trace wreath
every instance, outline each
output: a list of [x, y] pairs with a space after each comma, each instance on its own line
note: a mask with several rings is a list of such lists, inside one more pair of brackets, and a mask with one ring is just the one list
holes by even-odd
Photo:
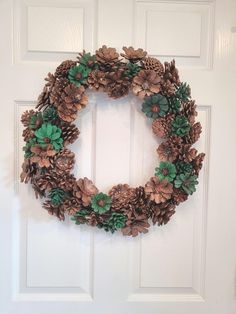
[[[119, 229], [125, 235], [136, 236], [140, 233], [147, 233], [151, 220], [153, 224], [163, 225], [167, 223], [175, 212], [176, 206], [185, 201], [196, 190], [197, 180], [205, 154], [199, 153], [192, 145], [199, 139], [202, 129], [201, 124], [194, 121], [197, 114], [195, 101], [191, 99], [189, 85], [180, 81], [178, 72], [174, 61], [162, 63], [157, 59], [149, 56], [143, 49], [135, 49], [131, 47], [123, 47], [124, 53], [118, 54], [116, 49], [108, 47], [104, 45], [93, 55], [84, 51], [78, 55], [77, 61], [65, 60], [57, 67], [54, 74], [49, 73], [46, 79], [46, 83], [36, 105], [36, 110], [29, 110], [23, 113], [21, 120], [24, 126], [23, 135], [25, 143], [24, 150], [24, 161], [22, 166], [21, 181], [27, 183], [31, 183], [37, 197], [45, 198], [43, 205], [49, 214], [57, 216], [61, 220], [65, 220], [65, 215], [69, 215], [76, 224], [85, 224], [98, 227], [113, 233]], [[75, 154], [66, 147], [76, 141], [80, 133], [73, 121], [76, 119], [78, 111], [82, 110], [89, 102], [85, 92], [88, 88], [94, 91], [103, 91], [110, 97], [116, 99], [124, 96], [131, 92], [143, 100], [142, 111], [148, 119], [152, 119], [152, 129], [155, 135], [163, 140], [157, 149], [157, 154], [161, 163], [156, 167], [154, 174], [144, 186], [131, 187], [127, 184], [119, 184], [112, 187], [107, 194], [100, 192], [91, 180], [86, 177], [77, 180], [71, 172], [75, 163]]]

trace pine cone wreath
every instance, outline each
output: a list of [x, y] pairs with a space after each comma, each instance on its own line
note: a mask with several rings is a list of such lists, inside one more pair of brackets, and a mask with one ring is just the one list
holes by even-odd
[[73, 187], [73, 195], [82, 200], [82, 203], [84, 207], [89, 206], [89, 205], [91, 202], [92, 196], [96, 195], [98, 193], [98, 189], [95, 186], [92, 181], [85, 177], [84, 179], [80, 179], [77, 181], [76, 182]]
[[159, 76], [163, 76], [164, 72], [164, 67], [160, 61], [158, 59], [150, 57], [145, 58], [142, 62], [142, 64], [145, 70], [154, 70]]
[[151, 70], [140, 70], [137, 75], [133, 78], [132, 87], [133, 93], [142, 99], [147, 96], [153, 95], [155, 93], [159, 93], [160, 89], [160, 83], [161, 79], [160, 77], [155, 71]]
[[77, 65], [77, 62], [71, 60], [67, 60], [65, 61], [64, 61], [56, 68], [55, 75], [56, 78], [67, 78], [68, 76], [69, 70]]
[[171, 124], [174, 118], [174, 115], [172, 114], [168, 114], [164, 117], [153, 120], [152, 127], [153, 132], [157, 137], [164, 138], [168, 137], [171, 131]]
[[64, 123], [66, 124], [62, 124], [61, 128], [62, 132], [62, 137], [64, 142], [64, 146], [66, 146], [75, 142], [78, 138], [80, 133], [78, 128], [77, 128], [75, 124], [70, 124]]
[[155, 201], [156, 204], [162, 203], [170, 199], [172, 195], [173, 191], [173, 185], [165, 179], [161, 181], [160, 179], [156, 177], [153, 177], [146, 183], [145, 188], [145, 193], [149, 196], [151, 201]]
[[55, 167], [54, 171], [60, 175], [62, 175], [66, 173], [68, 173], [73, 169], [75, 162], [75, 154], [69, 150], [67, 149], [62, 149], [54, 158], [54, 167]]
[[138, 62], [142, 60], [146, 57], [147, 53], [147, 52], [140, 48], [139, 49], [135, 49], [132, 47], [123, 47], [123, 49], [125, 53], [121, 53], [121, 56], [133, 63], [134, 63]]

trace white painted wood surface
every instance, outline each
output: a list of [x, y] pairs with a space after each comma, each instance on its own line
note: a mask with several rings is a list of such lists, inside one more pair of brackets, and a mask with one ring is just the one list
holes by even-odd
[[[174, 314], [234, 314], [236, 310], [235, 290], [236, 240], [235, 223], [236, 219], [234, 183], [235, 173], [235, 127], [236, 45], [235, 22], [236, 2], [232, 0], [201, 1], [181, 0], [176, 1], [126, 0], [0, 0], [0, 44], [1, 94], [0, 139], [1, 146], [0, 167], [1, 218], [0, 223], [0, 314], [73, 314], [83, 312], [87, 314], [153, 313]], [[76, 42], [79, 50], [93, 51], [104, 43], [120, 50], [124, 44], [145, 48], [163, 61], [175, 58], [180, 69], [181, 78], [192, 86], [192, 96], [197, 100], [199, 113], [198, 120], [203, 124], [203, 134], [196, 147], [207, 154], [197, 192], [185, 203], [177, 208], [177, 212], [169, 224], [161, 228], [153, 227], [148, 234], [134, 239], [107, 234], [99, 230], [75, 226], [68, 220], [62, 223], [49, 216], [34, 197], [32, 190], [19, 182], [20, 167], [23, 160], [20, 116], [24, 111], [33, 107], [43, 85], [43, 79], [49, 71], [53, 71], [60, 61], [76, 56]], [[116, 101], [108, 99], [107, 95], [90, 93], [88, 106], [76, 120], [81, 132], [80, 140], [71, 147], [76, 154], [75, 175], [91, 177], [102, 191], [107, 191], [114, 183], [127, 182], [134, 186], [145, 183], [158, 163], [154, 152], [158, 142], [152, 135], [150, 125], [140, 110], [140, 101], [131, 95]]]

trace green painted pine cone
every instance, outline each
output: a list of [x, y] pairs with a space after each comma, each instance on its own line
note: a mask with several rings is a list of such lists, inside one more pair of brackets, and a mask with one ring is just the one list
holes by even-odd
[[142, 105], [142, 110], [146, 115], [147, 117], [155, 119], [161, 117], [165, 116], [168, 112], [169, 110], [169, 106], [167, 98], [158, 93], [145, 98], [144, 101], [144, 103]]

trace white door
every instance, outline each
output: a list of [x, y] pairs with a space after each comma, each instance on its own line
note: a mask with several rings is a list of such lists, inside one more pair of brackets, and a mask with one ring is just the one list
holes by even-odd
[[[0, 206], [1, 210], [0, 229], [0, 314], [111, 314], [126, 313], [139, 314], [236, 314], [236, 249], [235, 172], [236, 141], [235, 136], [236, 96], [236, 0], [230, 0], [174, 0], [14, 0], [0, 0], [0, 89], [1, 93], [0, 140], [1, 147], [0, 162]], [[61, 60], [76, 57], [77, 51], [93, 51], [104, 44], [121, 49], [123, 45], [146, 48], [149, 54], [159, 57], [163, 61], [175, 58], [182, 79], [191, 85], [193, 98], [197, 100], [200, 120], [203, 126], [203, 133], [197, 148], [207, 153], [197, 192], [179, 208], [167, 226], [151, 228], [148, 234], [135, 238], [129, 238], [75, 225], [69, 221], [62, 223], [47, 214], [29, 187], [19, 182], [20, 167], [23, 159], [20, 117], [23, 111], [33, 108], [43, 85], [43, 80], [47, 73], [54, 70]], [[90, 104], [77, 122], [81, 132], [80, 142], [72, 147], [77, 157], [76, 175], [92, 177], [99, 188], [105, 192], [114, 184], [127, 181], [132, 185], [144, 184], [151, 175], [156, 162], [154, 150], [155, 144], [149, 135], [151, 131], [140, 111], [140, 102], [132, 97], [114, 101], [102, 95], [89, 97]]]

